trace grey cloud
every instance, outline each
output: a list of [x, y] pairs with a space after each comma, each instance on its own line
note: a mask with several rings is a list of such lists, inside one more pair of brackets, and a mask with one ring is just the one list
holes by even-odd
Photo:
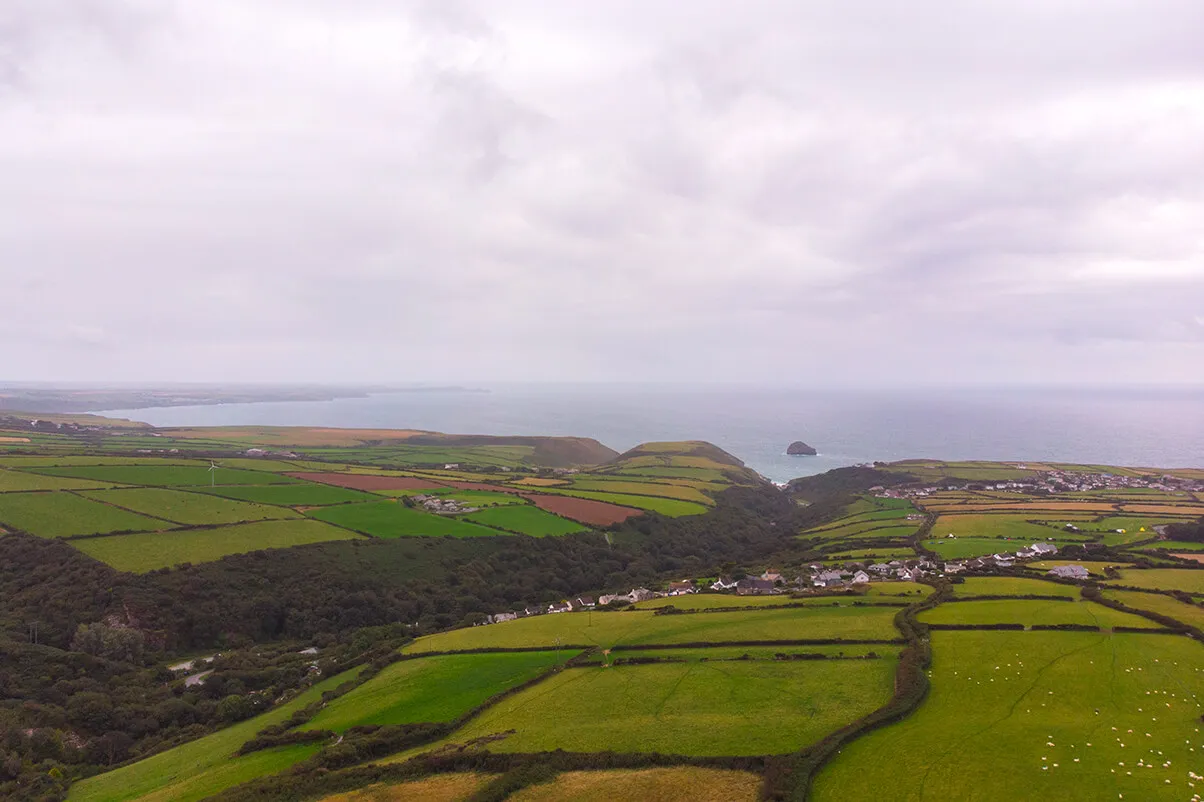
[[824, 5], [754, 0], [735, 8], [723, 0], [514, 3], [279, 0], [185, 3], [15, 0], [0, 10], [0, 279], [7, 290], [0, 379], [411, 380], [777, 378], [791, 364], [832, 382], [1076, 380], [1111, 375], [1121, 354], [1134, 380], [1196, 381], [1203, 360], [1204, 182], [1204, 7], [1188, 0], [898, 4], [879, 0]]

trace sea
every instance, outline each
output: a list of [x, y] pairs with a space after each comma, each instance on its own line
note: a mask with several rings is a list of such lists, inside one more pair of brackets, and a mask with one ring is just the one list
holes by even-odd
[[[777, 483], [843, 466], [906, 459], [1054, 461], [1135, 466], [1204, 467], [1204, 387], [1041, 387], [862, 389], [629, 385], [501, 385], [466, 391], [453, 389], [398, 392], [325, 401], [247, 403], [96, 411], [100, 414], [143, 421], [159, 426], [302, 425], [366, 428], [409, 428], [454, 433], [593, 437], [619, 452], [652, 440], [707, 440], [723, 448]], [[787, 446], [797, 439], [816, 447], [818, 456], [787, 456]]]

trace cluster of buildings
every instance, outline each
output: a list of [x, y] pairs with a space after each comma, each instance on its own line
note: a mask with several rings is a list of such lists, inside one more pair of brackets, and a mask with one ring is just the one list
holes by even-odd
[[[933, 486], [890, 488], [870, 488], [877, 496], [887, 498], [924, 498], [940, 490], [990, 490], [1022, 494], [1045, 493], [1049, 494], [1130, 489], [1145, 489], [1168, 493], [1184, 494], [1204, 491], [1204, 481], [1165, 474], [1156, 476], [1151, 475], [1125, 476], [1107, 473], [1092, 473], [1057, 470], [1034, 470], [1031, 476], [1007, 481], [987, 482], [966, 482], [956, 485], [945, 483]], [[1016, 468], [1028, 469], [1023, 463]]]
[[457, 500], [433, 495], [414, 495], [412, 501], [426, 511], [437, 514], [457, 514], [475, 512], [478, 508], [465, 505]]
[[[971, 559], [938, 563], [928, 559], [900, 560], [872, 564], [850, 563], [843, 567], [811, 564], [790, 580], [777, 569], [768, 569], [759, 576], [748, 576], [738, 579], [726, 575], [699, 583], [689, 579], [671, 582], [667, 590], [655, 591], [641, 587], [619, 594], [604, 594], [597, 598], [582, 596], [545, 605], [529, 606], [520, 611], [500, 613], [486, 617], [485, 623], [498, 623], [531, 616], [588, 610], [618, 602], [634, 603], [707, 591], [745, 596], [752, 595], [796, 594], [820, 590], [850, 589], [876, 582], [894, 581], [917, 582], [929, 576], [944, 576], [1014, 567], [1017, 560], [1051, 557], [1058, 549], [1049, 543], [1038, 543], [1014, 553], [1004, 553]], [[1081, 580], [1089, 579], [1089, 572], [1081, 565], [1063, 565], [1051, 569], [1048, 574], [1056, 577]]]

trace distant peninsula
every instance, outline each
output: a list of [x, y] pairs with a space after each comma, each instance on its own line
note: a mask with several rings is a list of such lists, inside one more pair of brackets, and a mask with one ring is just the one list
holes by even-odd
[[814, 456], [818, 453], [815, 448], [802, 441], [795, 441], [788, 446], [786, 454], [793, 456]]

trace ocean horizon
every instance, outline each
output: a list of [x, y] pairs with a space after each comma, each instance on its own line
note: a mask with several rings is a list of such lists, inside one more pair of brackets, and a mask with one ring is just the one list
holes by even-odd
[[[358, 428], [409, 428], [463, 434], [589, 436], [621, 452], [649, 440], [707, 440], [725, 449], [768, 478], [779, 482], [848, 465], [905, 459], [1050, 461], [1173, 468], [1204, 466], [1204, 388], [933, 388], [913, 389], [685, 388], [609, 385], [487, 385], [488, 392], [439, 391], [386, 393], [327, 401], [265, 402], [95, 411], [100, 414], [143, 421], [158, 426], [289, 425]], [[820, 453], [813, 457], [787, 456], [786, 447], [795, 440], [804, 440]]]

